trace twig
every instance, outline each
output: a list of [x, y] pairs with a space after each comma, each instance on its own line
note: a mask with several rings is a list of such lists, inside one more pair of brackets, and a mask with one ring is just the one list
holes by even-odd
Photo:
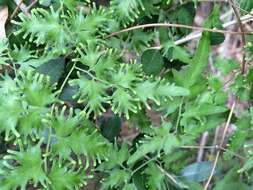
[[152, 158], [150, 158], [145, 162], [138, 167], [136, 169], [131, 172], [131, 177], [133, 175], [138, 171], [151, 162], [156, 160], [158, 158], [156, 156]]
[[[27, 6], [23, 3], [24, 1], [20, 4], [19, 9], [27, 15], [31, 15], [27, 12]], [[17, 5], [23, 0], [13, 0]]]
[[[201, 37], [201, 32], [192, 32], [192, 33], [183, 38], [178, 40], [174, 42], [175, 45], [179, 45], [187, 42], [191, 40], [197, 39], [197, 38]], [[253, 17], [249, 15], [244, 15], [246, 16], [241, 17], [241, 20], [245, 22], [246, 23], [253, 20]], [[237, 23], [237, 22], [238, 21], [234, 20], [223, 24], [223, 27], [226, 28], [233, 25]], [[158, 50], [162, 48], [162, 46], [154, 46], [156, 47], [151, 47], [148, 49], [158, 49]]]
[[167, 27], [182, 28], [191, 29], [204, 31], [218, 33], [226, 33], [234, 35], [248, 34], [252, 34], [249, 32], [244, 32], [246, 33], [234, 31], [230, 31], [215, 29], [204, 28], [202, 27], [192, 26], [180, 24], [168, 23], [150, 23], [152, 24], [147, 24], [139, 25], [131, 27], [115, 32], [111, 33], [110, 35], [106, 36], [106, 38], [110, 38], [110, 37], [118, 35], [122, 33], [124, 33], [135, 30], [140, 29], [149, 28], [160, 27], [164, 27], [169, 28]]
[[[246, 44], [246, 40], [244, 28], [242, 22], [240, 18], [240, 14], [236, 6], [235, 5], [235, 1], [233, 0], [229, 0], [229, 2], [235, 14], [237, 21], [239, 25], [240, 31], [242, 32], [241, 37], [242, 35], [242, 46], [244, 47]], [[246, 55], [245, 51], [242, 51], [242, 60], [241, 73], [244, 74], [245, 74], [246, 64]]]
[[27, 12], [29, 12], [32, 7], [38, 2], [38, 0], [34, 0], [27, 8]]
[[112, 85], [112, 84], [108, 82], [98, 78], [92, 74], [88, 71], [83, 69], [76, 66], [75, 65], [75, 69], [84, 73], [91, 77], [93, 79], [98, 81], [107, 85]]
[[201, 149], [199, 148], [214, 150], [212, 149], [216, 150], [220, 150], [219, 149], [223, 151], [229, 152], [232, 155], [240, 159], [245, 160], [246, 158], [238, 154], [223, 147], [218, 145], [207, 146], [203, 146], [201, 147], [197, 145], [188, 145], [184, 146], [180, 146], [179, 148], [184, 149]]
[[167, 177], [175, 184], [180, 185], [180, 188], [184, 189], [188, 189], [189, 188], [185, 185], [181, 183], [179, 184], [178, 180], [175, 178], [177, 177], [175, 177], [169, 173], [163, 168], [157, 164], [156, 165], [161, 172]]
[[[24, 0], [20, 0], [15, 9], [10, 17], [10, 20], [12, 20], [17, 13], [20, 8], [20, 7]], [[16, 2], [16, 1], [15, 0], [15, 2]]]
[[[156, 165], [161, 172], [167, 177], [171, 180], [171, 182], [175, 183], [173, 184], [178, 184], [181, 188], [185, 189], [186, 187], [187, 189], [189, 188], [185, 185], [181, 183], [179, 185], [179, 183], [176, 178], [176, 176], [170, 174], [162, 167], [158, 164], [156, 162]], [[144, 157], [148, 160], [149, 160], [153, 159], [149, 157], [150, 156], [145, 155]], [[158, 160], [157, 162], [159, 162]]]
[[[186, 146], [181, 146], [178, 148], [187, 149], [198, 149], [201, 147], [197, 145], [184, 145]], [[212, 146], [204, 146], [201, 148], [206, 149], [212, 149], [213, 148], [217, 149], [220, 147], [218, 145], [214, 145]]]
[[230, 153], [230, 154], [243, 160], [246, 160], [246, 158], [234, 152], [229, 150], [222, 147], [218, 147], [223, 151], [225, 151]]
[[[223, 132], [219, 147], [222, 147], [224, 143], [225, 139], [230, 123], [232, 117], [236, 102], [234, 101], [231, 108], [227, 121], [225, 127], [224, 132]], [[207, 190], [210, 183], [214, 174], [218, 161], [221, 151], [221, 149], [217, 149], [219, 150], [217, 151], [213, 166], [209, 177], [207, 183], [205, 185], [204, 190]]]

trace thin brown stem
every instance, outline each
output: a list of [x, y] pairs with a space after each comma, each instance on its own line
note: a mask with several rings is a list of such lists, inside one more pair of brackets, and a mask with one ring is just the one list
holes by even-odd
[[168, 28], [170, 27], [179, 28], [183, 28], [197, 30], [210, 32], [219, 33], [228, 33], [233, 35], [250, 34], [252, 33], [248, 32], [244, 32], [230, 31], [226, 30], [212, 29], [200, 27], [194, 26], [185, 25], [181, 24], [167, 23], [149, 23], [151, 24], [147, 24], [139, 25], [131, 27], [115, 32], [114, 32], [107, 36], [105, 37], [107, 38], [131, 31], [139, 29], [149, 28], [162, 27]]
[[[198, 145], [187, 145], [183, 146], [180, 146], [181, 149], [198, 149], [201, 147]], [[217, 148], [218, 150], [219, 146], [218, 145], [214, 145], [212, 146], [204, 146], [201, 148], [206, 149], [210, 149], [215, 148], [216, 149]]]
[[184, 149], [197, 149], [201, 148], [206, 149], [210, 149], [219, 150], [219, 149], [223, 151], [227, 152], [232, 155], [240, 159], [245, 160], [246, 158], [238, 154], [223, 147], [219, 145], [205, 146], [202, 147], [197, 145], [188, 145], [184, 146], [180, 146], [179, 148]]
[[15, 9], [10, 17], [10, 20], [12, 20], [15, 16], [20, 8], [20, 7], [22, 4], [24, 0], [20, 0]]
[[[192, 33], [183, 38], [178, 40], [173, 43], [176, 45], [180, 45], [187, 42], [198, 38], [201, 37], [201, 32], [192, 32]], [[246, 15], [242, 17], [241, 20], [245, 22], [244, 24], [249, 22], [253, 20], [253, 17], [249, 15]], [[232, 21], [231, 21], [222, 25], [224, 26], [222, 27], [226, 28], [233, 25], [237, 23], [238, 22], [234, 20]], [[155, 49], [159, 50], [163, 47], [161, 45], [159, 46], [151, 47], [148, 49]]]
[[229, 150], [222, 147], [218, 147], [221, 149], [219, 150], [225, 151], [234, 156], [242, 160], [246, 160], [246, 158], [234, 152]]
[[38, 2], [38, 0], [34, 0], [27, 8], [27, 12], [29, 12], [32, 7]]
[[[223, 132], [219, 147], [222, 147], [224, 143], [225, 139], [230, 123], [233, 113], [236, 103], [235, 101], [234, 101], [232, 106], [226, 123], [225, 128]], [[214, 174], [218, 161], [219, 157], [221, 153], [221, 149], [217, 149], [219, 150], [217, 151], [213, 166], [209, 177], [205, 185], [204, 190], [207, 190]]]

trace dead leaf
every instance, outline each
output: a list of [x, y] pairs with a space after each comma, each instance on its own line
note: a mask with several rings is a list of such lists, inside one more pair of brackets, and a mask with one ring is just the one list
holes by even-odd
[[6, 6], [0, 6], [0, 39], [2, 39], [6, 37], [5, 28], [5, 24], [8, 18], [8, 7]]

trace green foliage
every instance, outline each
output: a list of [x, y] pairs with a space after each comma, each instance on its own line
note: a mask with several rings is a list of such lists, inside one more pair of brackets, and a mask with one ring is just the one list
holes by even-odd
[[[223, 189], [252, 189], [252, 127], [253, 119], [252, 103], [253, 75], [251, 71], [244, 75], [239, 74], [239, 65], [234, 59], [225, 59], [221, 56], [211, 53], [213, 45], [218, 45], [224, 41], [224, 35], [219, 33], [203, 32], [198, 42], [179, 46], [175, 41], [188, 34], [192, 30], [181, 28], [159, 28], [155, 27], [143, 28], [120, 33], [116, 32], [130, 26], [162, 22], [192, 25], [196, 12], [197, 2], [188, 2], [161, 0], [118, 0], [104, 1], [42, 0], [31, 11], [30, 17], [21, 12], [9, 25], [8, 38], [0, 41], [0, 62], [1, 66], [0, 89], [0, 189], [7, 190], [27, 189], [62, 190], [78, 190], [83, 188], [113, 190], [159, 190], [202, 189], [202, 184], [209, 176], [213, 166], [211, 150], [206, 149], [202, 162], [195, 162], [197, 152], [194, 148], [203, 133], [208, 131], [211, 137], [215, 129], [224, 126], [229, 114], [231, 97], [238, 101], [230, 122], [228, 133], [211, 186], [216, 190]], [[205, 21], [202, 27], [222, 29], [219, 6], [214, 6], [213, 11]], [[253, 48], [250, 39], [246, 47], [248, 60], [252, 59]], [[235, 73], [228, 87], [224, 88], [225, 79]], [[213, 67], [217, 76], [208, 67], [210, 56], [214, 62]], [[250, 11], [249, 1], [240, 1], [241, 5]]]
[[[205, 26], [209, 28], [224, 29], [222, 25], [222, 23], [219, 17], [220, 17], [220, 13], [219, 8], [218, 6], [215, 6], [213, 11], [211, 15], [208, 18], [206, 22]], [[225, 35], [220, 33], [211, 33], [210, 35], [211, 45], [217, 45], [221, 43], [225, 40]]]
[[201, 75], [205, 68], [207, 67], [209, 54], [210, 46], [210, 39], [209, 34], [205, 33], [203, 33], [197, 49], [195, 54], [189, 66], [183, 70], [179, 72], [175, 70], [174, 71], [173, 73], [177, 83], [185, 87], [190, 87], [200, 80], [201, 79]]
[[165, 154], [169, 154], [173, 148], [173, 147], [177, 147], [179, 144], [178, 140], [176, 137], [169, 133], [171, 126], [170, 124], [165, 124], [160, 128], [154, 128], [153, 131], [153, 136], [147, 136], [146, 135], [145, 140], [140, 141], [141, 143], [142, 144], [136, 147], [138, 147], [135, 153], [129, 158], [127, 163], [130, 164], [134, 163], [135, 162], [141, 158], [149, 153], [153, 153], [157, 151], [159, 155], [162, 150], [163, 150]]
[[51, 182], [55, 182], [50, 185], [50, 188], [54, 190], [61, 189], [78, 189], [80, 185], [81, 186], [85, 184], [84, 178], [86, 177], [79, 174], [81, 173], [70, 168], [69, 170], [67, 167], [68, 166], [61, 166], [60, 163], [55, 162], [53, 165], [49, 174], [48, 177]]
[[8, 50], [7, 42], [4, 40], [0, 40], [0, 63], [1, 65], [6, 64], [7, 64], [8, 58], [8, 52], [7, 54]]
[[23, 190], [25, 190], [30, 180], [32, 180], [36, 187], [38, 183], [43, 184], [41, 185], [46, 186], [45, 182], [48, 180], [45, 173], [42, 168], [43, 161], [41, 157], [41, 152], [40, 145], [37, 145], [30, 148], [29, 148], [25, 151], [15, 151], [9, 150], [8, 153], [10, 154], [5, 156], [4, 159], [9, 161], [15, 161], [18, 165], [10, 170], [5, 177], [5, 179], [1, 180], [1, 186], [5, 189], [15, 189], [19, 187]]
[[240, 0], [239, 3], [240, 3], [240, 7], [244, 10], [249, 11], [251, 11], [253, 7], [253, 2], [251, 1], [244, 0]]

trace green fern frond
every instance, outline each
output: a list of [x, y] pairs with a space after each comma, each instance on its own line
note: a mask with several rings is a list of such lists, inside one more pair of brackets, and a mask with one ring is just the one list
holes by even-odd
[[148, 104], [148, 100], [153, 100], [157, 105], [161, 105], [161, 101], [165, 102], [165, 101], [173, 99], [173, 97], [182, 96], [187, 96], [190, 94], [188, 90], [182, 87], [176, 86], [177, 85], [167, 83], [163, 80], [151, 81], [153, 80], [146, 80], [145, 82], [139, 83], [138, 83], [136, 88], [135, 91], [136, 94], [141, 101], [149, 110], [150, 108], [150, 106]]
[[103, 105], [105, 103], [109, 103], [109, 98], [106, 92], [107, 87], [106, 86], [106, 85], [100, 82], [98, 82], [93, 79], [90, 80], [85, 77], [80, 75], [79, 79], [72, 80], [70, 83], [71, 86], [77, 85], [79, 87], [79, 91], [75, 96], [76, 99], [78, 96], [78, 102], [80, 103], [84, 103], [86, 104], [84, 109], [82, 112], [87, 118], [93, 111], [96, 117], [98, 115], [106, 111]]
[[49, 12], [43, 9], [37, 8], [39, 9], [33, 9], [32, 11], [31, 18], [29, 18], [23, 14], [18, 15], [20, 16], [21, 22], [19, 22], [13, 21], [13, 22], [21, 27], [21, 29], [16, 32], [16, 35], [22, 33], [23, 33], [23, 38], [25, 38], [29, 37], [29, 41], [35, 41], [35, 42], [38, 46], [42, 44], [47, 46], [46, 47], [46, 48], [50, 48], [54, 47], [55, 52], [57, 50], [61, 52], [66, 52], [67, 48], [71, 41], [70, 34], [68, 33], [68, 29], [66, 25], [60, 18], [60, 11], [55, 11], [51, 6], [51, 12]]
[[82, 11], [82, 10], [77, 14], [71, 15], [70, 19], [68, 21], [70, 24], [69, 29], [71, 32], [72, 37], [72, 41], [76, 43], [73, 43], [77, 45], [80, 43], [87, 45], [93, 45], [103, 40], [98, 38], [100, 35], [101, 37], [106, 33], [104, 32], [108, 29], [107, 26], [108, 24], [111, 20], [110, 15], [108, 11], [102, 8], [101, 8], [97, 10], [95, 8], [91, 10], [91, 13], [85, 16]]
[[141, 81], [142, 76], [143, 76], [141, 68], [141, 66], [135, 63], [131, 64], [121, 64], [119, 70], [118, 68], [117, 72], [112, 74], [112, 82], [116, 84], [118, 86], [127, 89], [133, 89], [135, 83]]
[[85, 184], [86, 184], [86, 182], [85, 178], [89, 178], [84, 175], [80, 172], [86, 172], [82, 170], [81, 171], [81, 168], [79, 172], [72, 169], [70, 169], [65, 166], [61, 166], [61, 163], [58, 163], [56, 160], [53, 164], [49, 174], [48, 177], [51, 183], [50, 184], [48, 190], [50, 189], [55, 190], [63, 189], [74, 190], [78, 189]]
[[140, 13], [140, 9], [144, 10], [144, 6], [143, 5], [142, 0], [123, 0], [125, 1], [119, 0], [112, 0], [111, 2], [111, 6], [114, 11], [115, 15], [119, 22], [122, 22], [123, 25], [126, 25], [130, 23], [135, 21], [136, 17], [137, 19]]
[[[6, 95], [0, 97], [0, 120], [1, 124], [0, 129], [1, 132], [5, 132], [5, 139], [8, 140], [11, 132], [17, 137], [20, 137], [20, 135], [17, 130], [17, 125], [19, 120], [22, 116], [22, 114], [24, 111], [20, 97], [13, 95]], [[7, 109], [8, 111], [8, 112], [6, 111]]]
[[54, 140], [52, 144], [52, 150], [54, 155], [60, 157], [60, 159], [67, 159], [71, 158], [72, 153], [76, 154], [79, 158], [82, 154], [88, 157], [87, 158], [102, 160], [107, 158], [107, 155], [110, 149], [110, 145], [108, 145], [108, 141], [102, 137], [94, 127], [95, 126], [90, 126], [91, 124], [80, 118], [83, 116], [79, 115], [73, 116], [74, 114], [72, 109], [69, 110], [68, 116], [66, 116], [66, 107], [62, 107], [64, 108], [59, 112], [57, 109], [55, 117], [50, 115], [44, 121], [47, 125], [53, 129], [53, 138]]
[[14, 151], [10, 150], [8, 151], [9, 155], [5, 156], [4, 158], [7, 162], [8, 163], [12, 161], [14, 161], [18, 164], [14, 168], [10, 169], [9, 173], [4, 177], [4, 180], [0, 180], [0, 185], [6, 187], [10, 189], [16, 189], [20, 187], [23, 190], [27, 189], [29, 182], [31, 181], [36, 185], [34, 186], [41, 185], [45, 187], [46, 187], [46, 183], [49, 181], [47, 177], [45, 172], [43, 171], [42, 166], [43, 163], [41, 149], [39, 143], [39, 145], [26, 149], [28, 150], [22, 151]]
[[133, 154], [130, 157], [127, 162], [128, 164], [132, 164], [134, 163], [146, 155], [146, 154], [151, 153], [157, 152], [158, 156], [162, 150], [163, 150], [165, 154], [167, 154], [171, 152], [173, 148], [178, 146], [179, 144], [179, 140], [174, 135], [169, 132], [171, 128], [172, 127], [170, 123], [163, 123], [161, 127], [159, 128], [151, 128], [153, 129], [152, 131], [153, 135], [151, 136], [145, 136], [143, 140], [139, 141], [140, 145], [138, 145], [137, 151]]
[[21, 79], [17, 80], [18, 87], [22, 90], [24, 98], [28, 103], [30, 106], [34, 106], [41, 107], [46, 106], [56, 101], [55, 94], [52, 93], [54, 86], [51, 86], [49, 77], [46, 77], [42, 75], [31, 70], [30, 70], [26, 73], [20, 72], [19, 74]]
[[137, 104], [136, 106], [137, 99], [134, 99], [128, 91], [123, 89], [118, 89], [113, 93], [112, 98], [112, 110], [116, 113], [120, 115], [125, 114], [126, 118], [129, 119], [129, 112], [137, 113]]

